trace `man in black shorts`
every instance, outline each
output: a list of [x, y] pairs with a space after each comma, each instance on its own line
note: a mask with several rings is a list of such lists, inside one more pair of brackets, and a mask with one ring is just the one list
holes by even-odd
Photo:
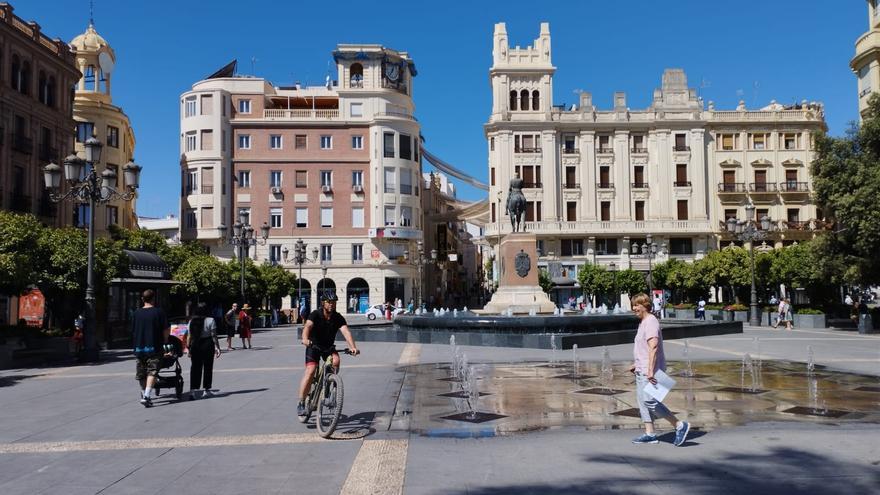
[[161, 366], [160, 361], [166, 352], [164, 346], [168, 343], [170, 328], [165, 312], [160, 308], [154, 306], [155, 302], [155, 292], [151, 289], [146, 289], [142, 295], [143, 306], [134, 313], [132, 324], [134, 351], [137, 360], [136, 377], [143, 391], [140, 402], [145, 407], [152, 407], [151, 396], [158, 372]]
[[[334, 366], [338, 371], [340, 366], [339, 356], [335, 349], [334, 344], [337, 332], [341, 331], [352, 353], [356, 356], [359, 352], [344, 317], [336, 311], [337, 295], [329, 294], [322, 297], [322, 307], [310, 313], [303, 329], [302, 336], [302, 343], [306, 346], [305, 359], [305, 372], [301, 381], [297, 411], [298, 416], [305, 416], [305, 402], [317, 364], [330, 355]], [[311, 346], [314, 344], [321, 349]]]

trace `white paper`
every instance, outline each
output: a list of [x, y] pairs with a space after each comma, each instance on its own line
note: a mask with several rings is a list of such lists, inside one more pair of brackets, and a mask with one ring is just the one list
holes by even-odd
[[643, 389], [644, 393], [660, 402], [662, 402], [668, 393], [675, 385], [677, 382], [662, 370], [657, 370], [654, 375], [657, 383], [653, 385], [649, 380]]

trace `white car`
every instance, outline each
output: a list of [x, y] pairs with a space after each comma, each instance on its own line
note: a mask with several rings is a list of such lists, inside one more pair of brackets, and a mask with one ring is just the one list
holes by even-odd
[[[374, 320], [378, 318], [383, 319], [385, 318], [385, 305], [381, 304], [377, 304], [370, 307], [365, 314], [369, 320]], [[391, 306], [391, 311], [392, 317], [406, 312], [403, 308], [396, 308], [393, 306]]]

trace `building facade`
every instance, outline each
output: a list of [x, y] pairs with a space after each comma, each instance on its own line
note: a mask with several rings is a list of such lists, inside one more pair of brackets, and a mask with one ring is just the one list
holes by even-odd
[[495, 25], [490, 80], [493, 98], [492, 113], [484, 128], [489, 149], [490, 217], [485, 239], [494, 246], [512, 229], [506, 210], [509, 182], [517, 174], [525, 181], [525, 231], [537, 234], [539, 266], [547, 266], [559, 286], [574, 278], [584, 262], [648, 271], [650, 259], [631, 251], [632, 244], [644, 245], [649, 234], [663, 248], [653, 263], [673, 257], [691, 261], [729, 241], [721, 223], [727, 215], [743, 218], [746, 201], [754, 201], [760, 213], [782, 221], [769, 245], [811, 236], [824, 225], [810, 199], [811, 132], [825, 129], [821, 105], [804, 103], [792, 109], [776, 104], [751, 112], [742, 104], [734, 111], [716, 111], [710, 101], [707, 111], [681, 69], [667, 69], [648, 109], [630, 110], [624, 93], [615, 93], [611, 110], [596, 109], [590, 93], [581, 92], [578, 104], [567, 108], [553, 105], [553, 73], [549, 25], [542, 22], [539, 36], [529, 48], [510, 47], [505, 24]]
[[867, 0], [868, 12], [868, 31], [855, 42], [855, 56], [850, 62], [850, 66], [857, 78], [859, 112], [862, 117], [867, 107], [868, 97], [880, 88], [880, 7], [877, 0]]
[[[112, 104], [111, 85], [116, 63], [116, 54], [105, 39], [97, 33], [93, 25], [89, 24], [85, 32], [74, 38], [70, 44], [75, 52], [77, 66], [82, 76], [76, 84], [73, 113], [76, 124], [76, 152], [84, 157], [86, 140], [94, 136], [102, 142], [103, 148], [99, 173], [105, 169], [110, 169], [117, 174], [117, 188], [122, 191], [126, 185], [122, 168], [134, 158], [135, 136], [128, 117], [121, 108]], [[111, 225], [131, 229], [137, 227], [136, 198], [129, 201], [118, 199], [101, 206], [95, 217], [95, 229], [98, 235], [107, 235]], [[89, 219], [88, 205], [78, 205], [74, 216], [76, 226], [87, 226]]]
[[221, 235], [242, 217], [257, 229], [265, 223], [270, 227], [268, 241], [248, 253], [257, 262], [277, 263], [299, 272], [293, 261], [294, 242], [302, 238], [310, 258], [313, 246], [318, 248], [318, 258], [302, 265], [303, 290], [314, 308], [318, 291], [336, 292], [342, 301], [357, 296], [359, 311], [373, 304], [412, 297], [417, 270], [403, 258], [406, 251], [414, 252], [421, 233], [419, 124], [414, 116], [413, 81], [417, 73], [410, 55], [377, 45], [338, 45], [334, 54], [337, 80], [315, 87], [277, 87], [264, 79], [223, 73], [199, 82], [181, 96], [181, 240], [197, 239], [219, 257], [233, 258], [234, 251]]

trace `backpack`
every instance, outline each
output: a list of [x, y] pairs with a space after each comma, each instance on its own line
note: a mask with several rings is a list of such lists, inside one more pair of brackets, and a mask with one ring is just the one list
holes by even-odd
[[196, 316], [190, 321], [188, 330], [191, 336], [192, 341], [196, 341], [200, 340], [204, 331], [205, 323], [205, 317], [201, 316]]

